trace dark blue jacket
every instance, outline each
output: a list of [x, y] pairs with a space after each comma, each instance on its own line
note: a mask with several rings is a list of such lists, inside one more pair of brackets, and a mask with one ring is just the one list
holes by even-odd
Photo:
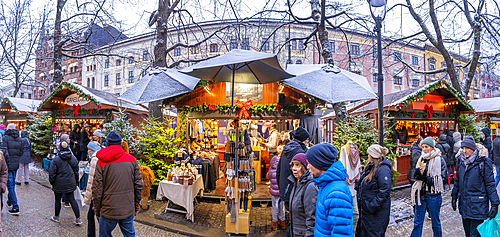
[[21, 133], [23, 148], [23, 154], [20, 158], [20, 163], [26, 164], [31, 163], [31, 142], [28, 137], [28, 132], [26, 131], [22, 131]]
[[49, 170], [49, 181], [52, 186], [52, 190], [56, 193], [69, 193], [74, 192], [77, 186], [79, 179], [79, 172], [78, 161], [75, 156], [72, 155], [71, 151], [67, 150], [64, 150], [59, 152], [57, 156], [53, 160], [50, 165]]
[[464, 155], [463, 152], [459, 155], [457, 167], [457, 173], [451, 197], [458, 198], [458, 207], [462, 218], [467, 219], [484, 220], [488, 218], [489, 207], [489, 203], [494, 204], [500, 204], [500, 200], [496, 191], [492, 165], [492, 163], [490, 159], [486, 157], [486, 149], [480, 145], [478, 145], [478, 149], [472, 155], [477, 157], [475, 161], [468, 167], [466, 167], [461, 159]]
[[449, 129], [445, 129], [446, 137], [446, 141], [448, 145], [452, 148], [452, 152], [453, 150], [454, 144], [455, 142], [453, 138], [453, 134]]
[[492, 155], [495, 166], [500, 166], [500, 136], [498, 136], [494, 139], [493, 144], [493, 146], [492, 151], [493, 149]]
[[374, 167], [374, 163], [369, 163], [361, 174], [361, 178], [356, 183], [356, 187], [359, 213], [359, 217], [356, 230], [356, 236], [384, 236], [389, 222], [391, 203], [390, 192], [391, 194], [392, 174], [392, 165], [385, 157], [375, 171], [370, 182], [365, 181], [366, 177]]
[[278, 181], [279, 191], [280, 195], [280, 199], [286, 203], [288, 203], [290, 194], [292, 189], [291, 183], [288, 178], [292, 173], [290, 163], [293, 157], [297, 154], [302, 153], [306, 153], [307, 149], [304, 143], [298, 141], [294, 139], [284, 146], [278, 166], [276, 172], [276, 177]]
[[416, 141], [412, 144], [414, 145], [411, 147], [410, 166], [407, 174], [407, 178], [411, 185], [413, 182], [415, 182], [414, 171], [419, 158], [420, 158], [422, 151], [422, 150], [418, 145]]
[[490, 129], [486, 127], [482, 129], [481, 130], [485, 136], [484, 139], [481, 139], [481, 143], [485, 146], [488, 151], [488, 156], [491, 160], [492, 158], [492, 140], [490, 134]]
[[337, 161], [324, 173], [320, 177], [312, 179], [319, 189], [316, 204], [316, 213], [314, 233], [315, 237], [333, 236], [337, 237], [342, 236], [354, 237], [353, 212], [353, 208], [351, 192], [345, 181], [347, 177], [346, 170], [341, 162]]
[[6, 162], [8, 166], [8, 170], [13, 171], [18, 171], [20, 158], [23, 154], [23, 147], [22, 140], [19, 135], [19, 131], [12, 129], [7, 130], [2, 138], [2, 142], [0, 148], [4, 155]]

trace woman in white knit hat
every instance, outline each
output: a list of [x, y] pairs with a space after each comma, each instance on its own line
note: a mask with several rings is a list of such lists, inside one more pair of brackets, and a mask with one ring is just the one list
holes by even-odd
[[388, 149], [379, 145], [375, 144], [367, 148], [369, 162], [361, 174], [360, 178], [356, 183], [357, 197], [359, 213], [359, 218], [357, 223], [356, 234], [357, 237], [365, 236], [376, 237], [384, 237], [389, 222], [391, 201], [390, 197], [392, 178], [392, 166], [389, 160], [384, 157], [388, 152]]

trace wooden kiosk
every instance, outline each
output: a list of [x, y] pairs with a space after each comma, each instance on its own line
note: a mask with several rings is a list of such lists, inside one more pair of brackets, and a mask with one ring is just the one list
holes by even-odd
[[24, 129], [26, 125], [27, 117], [29, 113], [33, 113], [37, 112], [38, 107], [42, 101], [38, 100], [27, 99], [11, 97], [6, 97], [2, 102], [0, 109], [0, 115], [2, 118], [2, 122], [7, 123], [12, 123], [16, 124], [16, 126], [20, 131]]
[[494, 139], [498, 136], [500, 136], [500, 97], [496, 97], [492, 98], [477, 99], [469, 101], [475, 110], [476, 114], [487, 121], [489, 124], [492, 139]]
[[[449, 84], [444, 79], [418, 87], [409, 89], [386, 95], [384, 95], [384, 110], [385, 116], [394, 118], [395, 125], [392, 134], [393, 142], [398, 144], [397, 153], [400, 157], [395, 160], [393, 166], [399, 174], [396, 182], [396, 186], [408, 184], [407, 173], [410, 167], [411, 146], [418, 136], [426, 137], [430, 136], [437, 137], [447, 129], [453, 132], [457, 130], [457, 118], [462, 113], [474, 113], [473, 107]], [[365, 114], [370, 118], [374, 118], [374, 123], [378, 128], [378, 102], [376, 100], [354, 111], [353, 114]]]

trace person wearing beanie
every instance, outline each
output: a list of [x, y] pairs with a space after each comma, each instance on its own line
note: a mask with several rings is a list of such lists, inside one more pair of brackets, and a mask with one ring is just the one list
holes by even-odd
[[452, 209], [456, 212], [458, 200], [458, 209], [462, 217], [462, 221], [466, 237], [473, 236], [480, 236], [476, 227], [488, 218], [495, 218], [498, 212], [498, 206], [500, 202], [495, 186], [495, 181], [493, 173], [492, 161], [488, 157], [488, 150], [482, 144], [476, 144], [474, 138], [470, 135], [466, 135], [461, 143], [462, 149], [457, 159], [456, 172], [456, 178], [452, 193]]
[[373, 144], [367, 149], [368, 155], [368, 163], [356, 183], [355, 188], [357, 192], [357, 197], [359, 213], [359, 218], [357, 223], [356, 232], [356, 237], [369, 236], [384, 236], [389, 223], [391, 200], [390, 196], [392, 181], [392, 163], [384, 157], [388, 153], [388, 149], [377, 144]]
[[5, 125], [4, 124], [0, 124], [0, 134], [3, 136], [5, 132]]
[[7, 164], [8, 168], [8, 178], [7, 182], [8, 198], [7, 202], [8, 206], [12, 206], [12, 209], [8, 211], [9, 214], [14, 215], [19, 215], [19, 207], [15, 190], [15, 183], [17, 172], [19, 168], [20, 159], [24, 152], [23, 146], [23, 142], [18, 130], [16, 128], [15, 124], [12, 123], [8, 124], [0, 146], [0, 150], [3, 152], [5, 160]]
[[347, 174], [346, 170], [340, 161], [336, 162], [338, 151], [333, 145], [326, 143], [322, 143], [313, 146], [304, 154], [308, 162], [308, 168], [313, 178], [314, 183], [319, 189], [316, 202], [316, 213], [314, 233], [314, 237], [331, 236], [353, 236], [354, 225], [353, 222], [353, 207], [352, 196], [346, 182]]
[[61, 209], [61, 200], [64, 194], [69, 203], [70, 203], [76, 219], [73, 223], [78, 226], [82, 224], [79, 208], [74, 196], [74, 191], [76, 190], [79, 180], [79, 172], [78, 161], [70, 150], [70, 144], [66, 141], [61, 141], [58, 146], [59, 151], [57, 155], [53, 160], [49, 168], [49, 181], [55, 196], [55, 214], [50, 219], [55, 222], [60, 223], [59, 216]]
[[441, 151], [435, 148], [435, 143], [432, 137], [426, 137], [421, 143], [422, 151], [421, 155], [416, 165], [414, 175], [416, 181], [413, 183], [411, 191], [411, 197], [412, 205], [415, 205], [414, 225], [411, 237], [421, 237], [426, 212], [428, 211], [432, 224], [433, 236], [442, 236], [442, 232], [440, 220], [440, 210], [442, 203], [442, 198], [441, 194], [444, 190], [443, 185], [443, 173], [446, 169], [446, 165], [441, 157]]
[[95, 214], [99, 222], [99, 236], [110, 236], [118, 221], [121, 231], [126, 236], [131, 236], [135, 235], [133, 223], [134, 217], [140, 210], [141, 195], [143, 187], [143, 182], [139, 166], [135, 158], [129, 154], [125, 152], [121, 146], [122, 139], [118, 133], [111, 131], [107, 137], [107, 147], [98, 151], [96, 155], [98, 159], [94, 175], [92, 187], [92, 198]]
[[290, 236], [312, 236], [314, 235], [316, 204], [316, 198], [318, 193], [318, 189], [314, 184], [312, 177], [309, 170], [307, 170], [308, 163], [304, 153], [299, 153], [293, 157], [290, 163], [292, 174], [288, 178], [293, 186], [290, 196], [289, 214], [291, 222], [290, 229]]
[[96, 228], [95, 227], [95, 214], [93, 202], [91, 201], [92, 197], [92, 186], [94, 178], [95, 170], [97, 163], [98, 159], [96, 155], [97, 152], [102, 149], [97, 141], [91, 141], [88, 145], [88, 153], [90, 157], [89, 170], [86, 190], [84, 198], [84, 204], [89, 205], [89, 210], [87, 214], [88, 223], [87, 230], [87, 236], [96, 236], [95, 233]]

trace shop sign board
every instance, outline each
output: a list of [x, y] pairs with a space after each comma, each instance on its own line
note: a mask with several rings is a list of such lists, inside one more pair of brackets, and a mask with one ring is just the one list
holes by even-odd
[[[250, 100], [254, 102], [259, 102], [263, 101], [263, 85], [261, 84], [252, 84], [238, 83], [234, 83], [234, 101], [240, 100], [241, 101], [245, 101]], [[231, 101], [231, 89], [232, 85], [229, 81], [226, 84], [226, 101]]]
[[432, 106], [434, 111], [444, 111], [444, 101], [442, 96], [428, 94], [423, 97], [423, 100], [419, 100], [414, 102], [413, 105], [413, 109], [416, 110], [425, 110], [425, 105], [430, 106]]
[[66, 96], [65, 103], [70, 106], [77, 105], [84, 105], [88, 103], [88, 101], [78, 95], [78, 94], [74, 93], [76, 94], [72, 94], [67, 97]]

